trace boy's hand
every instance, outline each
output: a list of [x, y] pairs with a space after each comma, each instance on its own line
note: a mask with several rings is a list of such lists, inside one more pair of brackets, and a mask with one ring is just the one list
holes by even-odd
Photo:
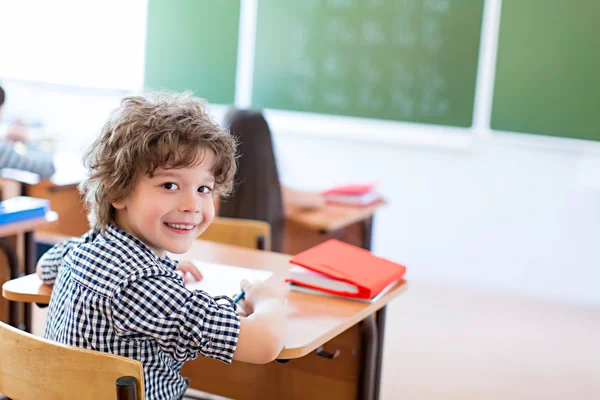
[[[237, 306], [236, 310], [239, 316], [242, 317], [248, 317], [250, 314], [244, 307], [243, 301], [239, 301], [236, 305]], [[233, 295], [232, 298], [234, 297]]]
[[28, 143], [28, 136], [25, 130], [25, 126], [23, 122], [19, 120], [13, 122], [8, 131], [6, 135], [5, 139], [10, 142], [19, 142]]
[[247, 315], [251, 315], [263, 303], [276, 302], [284, 304], [285, 292], [285, 286], [283, 282], [275, 281], [271, 280], [263, 282], [259, 282], [251, 283], [246, 280], [242, 280], [240, 284], [241, 289], [245, 292], [245, 296], [239, 303], [241, 307], [246, 313]]
[[[180, 261], [176, 270], [181, 274], [183, 278], [184, 284], [190, 282], [192, 279], [196, 281], [200, 281], [203, 277], [199, 269], [190, 261], [184, 260], [185, 261]], [[189, 275], [191, 275], [191, 279]]]

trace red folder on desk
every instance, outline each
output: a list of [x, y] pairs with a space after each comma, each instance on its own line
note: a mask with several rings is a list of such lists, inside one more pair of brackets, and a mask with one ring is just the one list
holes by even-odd
[[353, 184], [349, 185], [340, 186], [326, 190], [322, 194], [328, 203], [360, 206], [364, 207], [375, 203], [381, 200], [381, 196], [375, 189], [374, 184]]
[[350, 184], [348, 185], [338, 186], [327, 190], [322, 193], [325, 195], [363, 195], [370, 192], [374, 189], [374, 184]]
[[291, 258], [290, 262], [306, 269], [302, 271], [295, 267], [291, 269], [286, 281], [293, 284], [341, 296], [362, 299], [371, 299], [393, 283], [402, 279], [406, 269], [403, 265], [375, 256], [371, 252], [337, 240], [331, 239], [296, 255]]

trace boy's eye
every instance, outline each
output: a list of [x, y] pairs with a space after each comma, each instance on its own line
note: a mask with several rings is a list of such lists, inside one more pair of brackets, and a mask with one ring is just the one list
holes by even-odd
[[173, 191], [173, 190], [177, 190], [179, 189], [178, 185], [172, 182], [168, 182], [163, 184], [162, 185], [165, 189]]
[[198, 189], [199, 192], [203, 194], [207, 194], [211, 193], [212, 189], [210, 187], [206, 186], [200, 186]]

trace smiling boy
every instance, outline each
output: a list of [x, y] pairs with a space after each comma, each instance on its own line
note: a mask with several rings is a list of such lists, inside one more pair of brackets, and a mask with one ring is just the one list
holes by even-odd
[[184, 362], [203, 354], [230, 364], [232, 359], [255, 363], [265, 363], [274, 360], [284, 345], [285, 323], [282, 289], [263, 283], [242, 283], [247, 307], [254, 312], [246, 318], [239, 316], [231, 299], [223, 296], [213, 298], [206, 292], [186, 289], [181, 274], [177, 273], [178, 263], [168, 257], [167, 253], [184, 254], [214, 218], [213, 194], [230, 192], [235, 171], [235, 144], [231, 136], [211, 121], [202, 103], [187, 94], [126, 97], [114, 112], [85, 156], [89, 177], [80, 186], [89, 210], [92, 230], [82, 237], [55, 245], [39, 262], [38, 271], [45, 283], [54, 285], [44, 337], [62, 343], [134, 358], [143, 363], [146, 398], [151, 399], [181, 398], [189, 383], [179, 373]]

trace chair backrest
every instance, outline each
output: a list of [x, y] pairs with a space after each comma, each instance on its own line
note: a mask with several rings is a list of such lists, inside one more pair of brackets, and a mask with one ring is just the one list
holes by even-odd
[[[144, 400], [144, 385], [142, 365], [139, 361], [111, 354], [68, 346], [40, 338], [0, 322], [0, 392], [12, 399], [107, 399], [111, 398]], [[133, 377], [137, 381], [135, 397], [116, 396], [118, 392], [128, 392], [122, 388], [123, 382], [128, 383], [132, 379], [123, 377]], [[121, 388], [118, 388], [117, 381], [120, 377]]]
[[203, 234], [199, 235], [199, 239], [234, 245], [242, 247], [264, 250], [271, 250], [271, 236], [269, 223], [262, 221], [232, 218], [215, 217], [213, 221]]

